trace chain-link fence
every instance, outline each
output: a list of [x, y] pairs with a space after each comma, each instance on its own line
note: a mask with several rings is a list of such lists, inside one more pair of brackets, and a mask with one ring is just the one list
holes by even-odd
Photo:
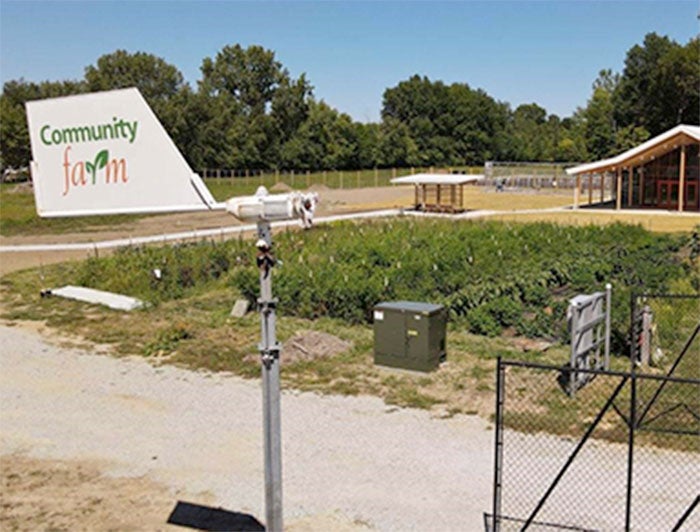
[[590, 370], [593, 380], [573, 398], [566, 395], [567, 369], [527, 363], [498, 361], [495, 472], [493, 510], [485, 521], [489, 530], [543, 530], [548, 529], [597, 530], [700, 530], [700, 511], [695, 510], [700, 480], [700, 381], [695, 379]]

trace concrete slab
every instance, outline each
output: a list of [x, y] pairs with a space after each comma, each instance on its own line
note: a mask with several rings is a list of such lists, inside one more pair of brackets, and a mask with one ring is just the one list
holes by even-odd
[[136, 298], [85, 287], [80, 287], [69, 285], [63, 287], [51, 290], [51, 295], [62, 297], [94, 304], [100, 304], [116, 310], [131, 311], [143, 307], [144, 303]]

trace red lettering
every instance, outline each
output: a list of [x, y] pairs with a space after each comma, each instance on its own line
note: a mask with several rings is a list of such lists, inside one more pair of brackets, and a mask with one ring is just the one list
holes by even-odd
[[118, 184], [120, 176], [123, 183], [127, 183], [128, 181], [126, 162], [125, 158], [117, 159], [116, 158], [109, 161], [106, 167], [105, 180], [106, 184], [107, 183], [113, 182]]
[[71, 176], [71, 181], [74, 186], [79, 186], [87, 184], [85, 173], [85, 166], [84, 162], [80, 161], [72, 167]]
[[68, 158], [68, 153], [72, 146], [67, 146], [64, 151], [64, 160], [63, 164], [64, 170], [64, 186], [63, 195], [65, 196], [68, 192], [70, 184], [69, 183], [69, 170], [70, 164]]

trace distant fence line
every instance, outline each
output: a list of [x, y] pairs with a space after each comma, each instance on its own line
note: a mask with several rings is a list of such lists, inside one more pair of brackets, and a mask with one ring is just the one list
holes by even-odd
[[[220, 169], [204, 168], [199, 173], [205, 179], [231, 181], [246, 185], [263, 185], [267, 187], [283, 184], [293, 188], [307, 188], [314, 185], [345, 189], [367, 187], [390, 186], [392, 178], [422, 173], [467, 174], [482, 174], [486, 177], [475, 184], [478, 186], [511, 189], [574, 189], [577, 179], [566, 174], [565, 169], [574, 163], [489, 163], [484, 167], [440, 167], [378, 168], [358, 170], [300, 170]], [[600, 178], [596, 175], [590, 183], [590, 189], [600, 190]], [[589, 190], [589, 181], [582, 181], [582, 190]]]

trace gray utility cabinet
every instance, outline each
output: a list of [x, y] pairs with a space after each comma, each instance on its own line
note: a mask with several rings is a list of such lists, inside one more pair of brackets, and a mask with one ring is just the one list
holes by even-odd
[[442, 305], [405, 301], [379, 303], [374, 308], [374, 363], [380, 365], [426, 372], [437, 368], [446, 355], [446, 333], [447, 311]]

